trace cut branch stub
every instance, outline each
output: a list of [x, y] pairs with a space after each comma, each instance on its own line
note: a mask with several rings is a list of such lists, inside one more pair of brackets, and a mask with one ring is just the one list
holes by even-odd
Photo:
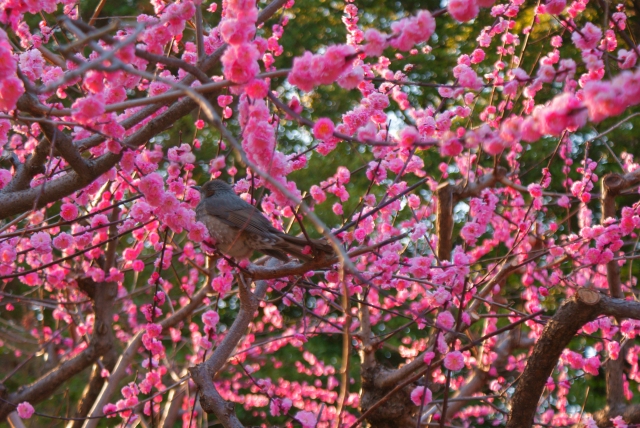
[[591, 306], [595, 305], [601, 301], [600, 293], [592, 289], [586, 288], [580, 288], [576, 294], [576, 298], [585, 304]]
[[393, 428], [416, 425], [415, 419], [418, 409], [413, 403], [410, 398], [411, 392], [416, 385], [408, 385], [403, 388], [392, 395], [386, 400], [383, 400], [392, 388], [384, 389], [375, 386], [375, 378], [379, 376], [387, 370], [379, 364], [374, 367], [362, 370], [362, 390], [360, 404], [360, 409], [363, 414], [372, 406], [376, 406], [366, 417], [366, 421], [374, 428]]
[[627, 187], [626, 179], [622, 176], [614, 173], [615, 174], [608, 174], [603, 177], [602, 181], [603, 193], [606, 197], [608, 193], [611, 196], [615, 196]]

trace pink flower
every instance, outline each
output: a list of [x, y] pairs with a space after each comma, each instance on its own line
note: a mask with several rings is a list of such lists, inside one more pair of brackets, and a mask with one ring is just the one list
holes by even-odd
[[484, 227], [475, 221], [471, 221], [466, 223], [463, 227], [460, 232], [461, 237], [470, 245], [475, 245], [477, 238], [483, 234], [486, 229], [486, 225]]
[[566, 6], [566, 0], [548, 0], [545, 5], [545, 9], [546, 13], [550, 14], [557, 15], [561, 14], [564, 10]]
[[350, 89], [354, 89], [365, 79], [364, 70], [361, 65], [358, 65], [343, 73], [338, 79], [338, 83], [342, 88], [350, 90]]
[[456, 20], [460, 22], [464, 22], [469, 21], [476, 18], [479, 13], [479, 9], [478, 5], [475, 0], [450, 0], [448, 7], [449, 14]]
[[65, 249], [69, 247], [73, 244], [74, 241], [72, 236], [67, 233], [63, 232], [56, 236], [53, 240], [53, 244], [56, 248], [61, 250]]
[[102, 72], [94, 70], [90, 70], [85, 74], [83, 82], [83, 86], [91, 92], [95, 94], [104, 91], [104, 76]]
[[577, 370], [582, 369], [584, 365], [584, 361], [585, 361], [582, 356], [578, 353], [572, 351], [566, 350], [565, 350], [564, 354], [564, 358], [569, 365], [572, 369]]
[[368, 29], [364, 34], [364, 40], [368, 43], [364, 45], [363, 50], [367, 57], [376, 57], [381, 56], [383, 52], [387, 45], [387, 36], [375, 29]]
[[478, 78], [477, 74], [472, 68], [465, 64], [460, 64], [453, 68], [453, 72], [454, 76], [458, 79], [458, 83], [462, 86], [473, 90], [477, 90], [481, 88], [482, 84], [482, 80]]
[[602, 37], [602, 33], [601, 29], [589, 21], [581, 30], [575, 30], [571, 38], [576, 47], [582, 50], [588, 50], [597, 48], [598, 43]]
[[110, 403], [106, 405], [104, 405], [102, 410], [104, 415], [107, 415], [107, 418], [111, 418], [117, 416], [118, 407], [114, 404]]
[[139, 189], [144, 195], [148, 203], [153, 206], [158, 206], [163, 203], [164, 187], [164, 182], [162, 177], [157, 173], [152, 173], [147, 175], [141, 179], [139, 185]]
[[615, 428], [628, 428], [628, 424], [625, 421], [622, 416], [618, 416], [609, 420], [612, 422], [613, 422]]
[[0, 36], [0, 82], [16, 74], [17, 61], [13, 55], [11, 47], [6, 38], [6, 33], [3, 32]]
[[599, 358], [595, 356], [585, 360], [583, 369], [584, 371], [593, 375], [596, 376], [598, 375], [599, 370], [598, 370], [601, 364]]
[[104, 101], [101, 95], [93, 95], [86, 97], [77, 99], [72, 106], [73, 111], [72, 118], [79, 123], [85, 125], [93, 124], [91, 120], [103, 114], [105, 110], [105, 106]]
[[25, 401], [17, 405], [17, 411], [19, 416], [24, 419], [30, 419], [34, 412], [34, 408], [33, 407], [30, 403]]
[[628, 105], [623, 101], [625, 93], [625, 85], [615, 85], [608, 82], [598, 81], [590, 81], [585, 84], [583, 95], [584, 102], [588, 109], [590, 119], [595, 122], [599, 122], [609, 117], [619, 115], [623, 113]]
[[7, 112], [14, 109], [18, 100], [25, 90], [22, 80], [15, 76], [12, 76], [5, 79], [0, 79], [0, 111]]
[[424, 403], [426, 405], [431, 402], [432, 398], [432, 393], [429, 389], [424, 386], [418, 386], [412, 391], [410, 397], [412, 401], [416, 406], [420, 406]]
[[542, 196], [542, 188], [539, 184], [535, 183], [530, 183], [532, 184], [529, 184], [528, 188], [530, 195], [534, 198], [538, 198]]
[[348, 67], [352, 58], [354, 58], [355, 50], [353, 46], [347, 45], [335, 45], [327, 48], [326, 53], [322, 55], [313, 55], [309, 52], [305, 52], [303, 56], [294, 59], [292, 70], [289, 74], [288, 78], [289, 82], [304, 91], [311, 91], [315, 86], [333, 84]]
[[394, 35], [389, 41], [390, 45], [400, 50], [407, 51], [413, 48], [414, 45], [428, 41], [435, 31], [436, 24], [435, 20], [429, 11], [422, 10], [414, 17], [406, 18], [396, 22], [391, 25]]
[[46, 232], [37, 232], [31, 236], [30, 241], [31, 245], [35, 251], [37, 253], [41, 254], [45, 254], [51, 252], [51, 239], [50, 235]]
[[5, 169], [0, 169], [0, 189], [4, 188], [11, 180], [12, 179], [12, 175], [10, 171]]
[[240, 19], [226, 19], [219, 25], [220, 33], [225, 41], [231, 45], [237, 45], [243, 43], [247, 43], [251, 41], [255, 35], [256, 30], [255, 23], [250, 20]]
[[221, 60], [225, 77], [235, 83], [245, 83], [251, 80], [259, 71], [259, 67], [257, 61], [260, 55], [259, 52], [253, 43], [244, 43], [237, 45], [230, 45], [222, 56]]
[[281, 399], [276, 398], [271, 401], [270, 406], [270, 412], [272, 416], [278, 416], [281, 414], [287, 414], [292, 405], [292, 400], [288, 398]]
[[339, 203], [335, 203], [332, 208], [333, 212], [337, 215], [341, 215], [344, 213], [342, 205]]
[[464, 366], [464, 357], [460, 351], [452, 351], [447, 354], [444, 359], [444, 365], [448, 370], [455, 371], [461, 370]]
[[300, 411], [296, 413], [295, 419], [301, 422], [303, 428], [313, 428], [315, 427], [317, 423], [317, 419], [315, 415], [311, 412], [307, 411]]
[[312, 197], [316, 203], [321, 203], [325, 201], [326, 199], [326, 195], [324, 191], [318, 186], [317, 185], [313, 185], [310, 189], [310, 193]]
[[314, 138], [325, 141], [333, 136], [334, 129], [334, 125], [332, 121], [328, 118], [319, 118], [316, 122], [313, 128], [313, 132]]
[[477, 64], [483, 61], [485, 57], [485, 53], [484, 50], [480, 49], [476, 49], [472, 52], [471, 57], [471, 63], [473, 64]]
[[607, 343], [607, 348], [609, 355], [612, 360], [617, 360], [619, 356], [620, 348], [620, 343], [616, 341], [611, 341]]
[[260, 98], [264, 98], [268, 95], [269, 87], [265, 80], [259, 79], [254, 79], [245, 86], [245, 91], [248, 96], [254, 99]]
[[588, 116], [584, 103], [577, 98], [574, 94], [564, 93], [554, 98], [549, 105], [537, 111], [537, 117], [540, 130], [543, 134], [549, 134], [554, 136], [558, 136], [566, 130], [572, 132], [583, 126], [587, 122]]
[[528, 143], [532, 143], [538, 141], [542, 135], [539, 130], [539, 126], [536, 121], [533, 117], [528, 117], [523, 120], [521, 124], [520, 131], [521, 139]]
[[219, 316], [217, 312], [210, 310], [206, 312], [202, 315], [202, 317], [203, 323], [207, 326], [214, 328], [216, 327], [218, 322], [219, 322]]
[[411, 126], [407, 126], [401, 130], [399, 134], [400, 142], [399, 141], [400, 146], [407, 148], [412, 146], [419, 139], [420, 135], [418, 131], [415, 127]]
[[497, 136], [491, 135], [482, 143], [483, 150], [488, 154], [494, 156], [500, 154], [505, 148], [504, 141]]
[[458, 138], [445, 138], [440, 143], [440, 152], [442, 156], [456, 156], [462, 152], [463, 148], [462, 144]]
[[444, 311], [437, 315], [436, 326], [439, 327], [443, 328], [447, 330], [451, 330], [454, 326], [455, 320], [452, 314], [448, 311]]
[[74, 220], [78, 215], [78, 208], [76, 205], [69, 203], [64, 203], [61, 207], [60, 212], [60, 216], [61, 216], [63, 220], [68, 221]]
[[435, 353], [431, 351], [424, 353], [423, 361], [425, 364], [429, 365], [435, 356]]

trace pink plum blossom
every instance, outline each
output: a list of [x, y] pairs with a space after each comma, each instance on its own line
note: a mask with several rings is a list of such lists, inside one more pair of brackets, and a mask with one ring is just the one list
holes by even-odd
[[479, 12], [479, 8], [476, 0], [450, 0], [447, 8], [451, 16], [456, 20], [460, 22], [466, 22], [474, 19], [478, 16]]
[[34, 409], [32, 405], [28, 402], [27, 403], [26, 401], [19, 404], [18, 403], [17, 410], [18, 414], [21, 418], [25, 419], [29, 419], [34, 413]]
[[416, 406], [420, 406], [424, 403], [425, 405], [430, 403], [432, 399], [432, 392], [427, 388], [423, 386], [415, 387], [411, 393], [411, 400]]
[[326, 118], [319, 118], [316, 122], [313, 128], [313, 132], [314, 138], [325, 141], [333, 136], [334, 128], [334, 124], [330, 119]]
[[296, 413], [295, 418], [297, 420], [301, 423], [303, 428], [313, 428], [316, 426], [317, 422], [317, 418], [312, 412], [306, 411], [300, 411]]
[[444, 359], [444, 366], [448, 369], [452, 371], [456, 371], [461, 370], [464, 366], [464, 357], [461, 352], [457, 351], [452, 351], [447, 354]]

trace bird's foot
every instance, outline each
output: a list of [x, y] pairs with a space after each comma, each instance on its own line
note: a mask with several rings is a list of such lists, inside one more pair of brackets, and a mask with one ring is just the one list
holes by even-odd
[[214, 242], [208, 239], [202, 241], [201, 246], [202, 250], [209, 255], [214, 255], [218, 253], [218, 251]]

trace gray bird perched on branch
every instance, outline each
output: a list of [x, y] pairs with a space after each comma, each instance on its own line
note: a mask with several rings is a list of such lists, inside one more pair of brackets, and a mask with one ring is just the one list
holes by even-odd
[[212, 180], [201, 186], [192, 186], [200, 192], [201, 198], [196, 210], [196, 219], [204, 224], [207, 228], [211, 237], [215, 239], [217, 249], [224, 254], [238, 259], [249, 258], [255, 250], [284, 261], [288, 261], [287, 253], [301, 260], [307, 261], [312, 259], [312, 254], [303, 254], [304, 246], [310, 246], [313, 252], [320, 251], [329, 254], [333, 254], [333, 249], [329, 244], [321, 240], [313, 239], [309, 240], [305, 237], [296, 237], [277, 230], [258, 208], [248, 203], [238, 196], [228, 184], [220, 180]]

